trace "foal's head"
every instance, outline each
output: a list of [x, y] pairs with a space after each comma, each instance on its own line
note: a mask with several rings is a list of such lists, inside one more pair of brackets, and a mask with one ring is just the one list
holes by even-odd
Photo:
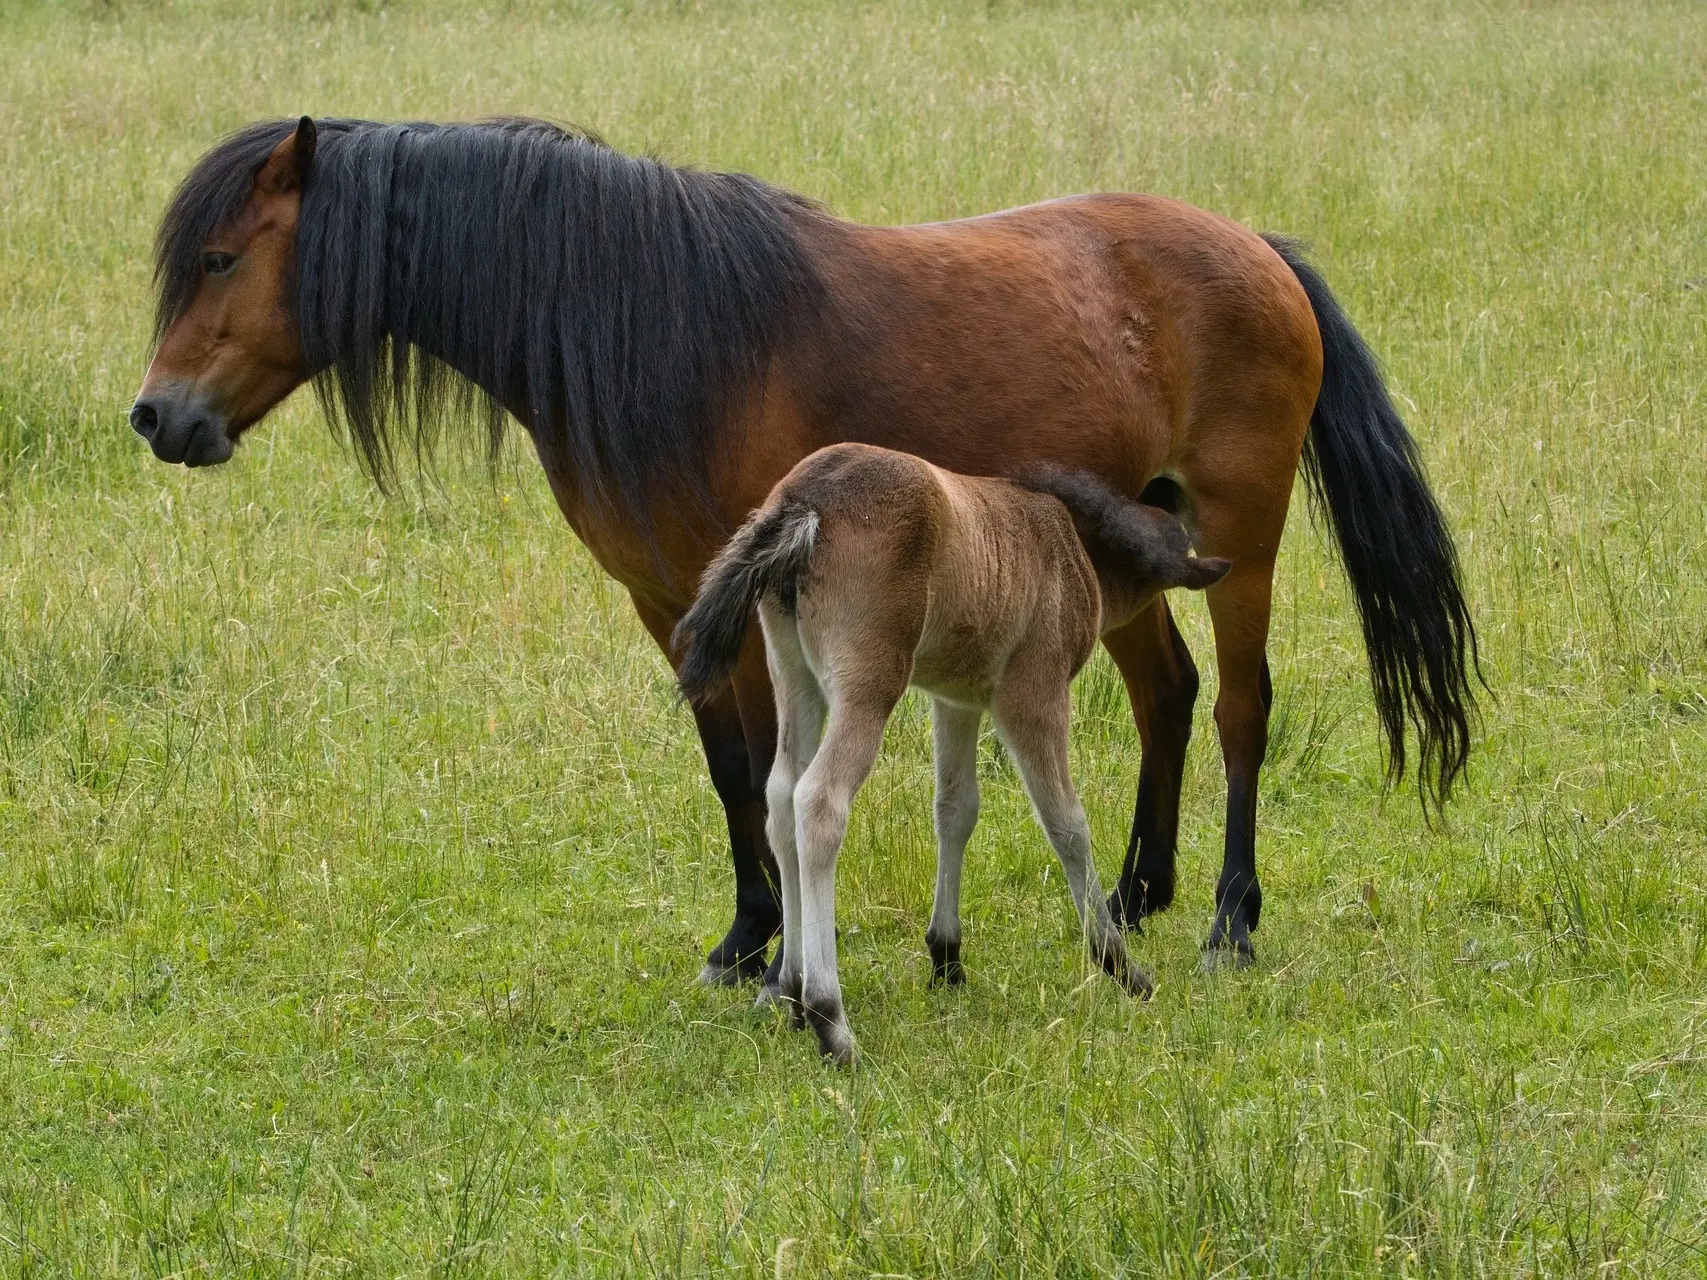
[[1166, 510], [1125, 499], [1091, 475], [1046, 464], [1030, 467], [1014, 477], [1017, 484], [1057, 498], [1067, 509], [1096, 572], [1104, 599], [1104, 629], [1127, 621], [1159, 593], [1170, 588], [1204, 589], [1219, 581], [1229, 570], [1232, 562], [1218, 557], [1195, 557], [1191, 552], [1190, 538], [1181, 522]]
[[157, 245], [157, 276], [160, 292], [156, 350], [129, 419], [162, 461], [199, 467], [229, 460], [237, 438], [308, 378], [292, 305], [295, 241], [302, 187], [313, 163], [317, 134], [312, 119], [305, 117], [277, 142], [278, 125], [251, 127], [216, 149], [185, 179], [161, 228]]

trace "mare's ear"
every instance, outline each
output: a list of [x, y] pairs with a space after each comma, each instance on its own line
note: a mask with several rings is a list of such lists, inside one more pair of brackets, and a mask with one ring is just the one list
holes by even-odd
[[1217, 557], [1194, 557], [1188, 556], [1186, 560], [1185, 575], [1178, 585], [1194, 590], [1200, 590], [1210, 586], [1221, 580], [1231, 568], [1231, 561]]
[[271, 194], [279, 194], [300, 189], [310, 170], [317, 145], [317, 129], [311, 117], [304, 115], [300, 120], [295, 131], [278, 145], [257, 173], [256, 186], [258, 190]]

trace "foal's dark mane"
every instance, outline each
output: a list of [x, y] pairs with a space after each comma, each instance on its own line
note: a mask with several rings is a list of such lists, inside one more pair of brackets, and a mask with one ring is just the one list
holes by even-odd
[[[618, 153], [594, 138], [539, 121], [521, 119], [444, 125], [319, 120], [318, 146], [303, 190], [291, 304], [327, 418], [346, 428], [367, 470], [383, 485], [396, 473], [398, 422], [405, 425], [418, 461], [429, 457], [445, 413], [484, 416], [493, 452], [501, 445], [508, 408], [534, 433], [547, 467], [566, 468], [587, 498], [612, 503], [644, 521], [647, 501], [669, 491], [704, 500], [713, 446], [739, 398], [750, 392], [776, 342], [822, 290], [797, 228], [813, 206], [745, 175], [700, 172]], [[200, 282], [200, 257], [211, 234], [243, 208], [257, 171], [296, 122], [257, 122], [223, 140], [195, 166], [176, 193], [156, 238], [157, 338], [189, 304]]]

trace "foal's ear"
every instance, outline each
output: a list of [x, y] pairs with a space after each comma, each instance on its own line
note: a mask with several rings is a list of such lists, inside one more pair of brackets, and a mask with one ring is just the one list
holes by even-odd
[[271, 194], [279, 194], [300, 189], [310, 170], [317, 146], [317, 129], [311, 117], [304, 115], [300, 120], [295, 130], [278, 145], [257, 173], [256, 186], [258, 190]]
[[1197, 557], [1187, 556], [1185, 566], [1185, 575], [1179, 585], [1191, 590], [1199, 590], [1209, 587], [1222, 579], [1231, 568], [1231, 561], [1217, 557]]

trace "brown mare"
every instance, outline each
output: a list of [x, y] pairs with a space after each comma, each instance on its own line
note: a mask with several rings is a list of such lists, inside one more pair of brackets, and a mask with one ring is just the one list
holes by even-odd
[[[999, 475], [1051, 461], [1178, 514], [1202, 552], [1233, 563], [1208, 595], [1220, 681], [1215, 711], [1227, 776], [1225, 851], [1206, 957], [1248, 959], [1262, 904], [1254, 858], [1257, 788], [1272, 693], [1265, 654], [1275, 559], [1300, 459], [1335, 533], [1360, 613], [1392, 777], [1404, 772], [1406, 718], [1417, 727], [1425, 798], [1443, 802], [1468, 757], [1475, 643], [1449, 534], [1371, 355], [1321, 279], [1289, 245], [1170, 199], [1132, 195], [1080, 196], [959, 222], [895, 228], [855, 225], [748, 177], [673, 169], [538, 122], [396, 124], [308, 119], [257, 123], [224, 140], [198, 162], [173, 198], [156, 241], [158, 344], [130, 420], [164, 462], [223, 463], [244, 431], [310, 378], [382, 483], [402, 453], [429, 449], [445, 413], [480, 412], [496, 449], [509, 414], [529, 433], [564, 516], [604, 569], [627, 587], [644, 624], [665, 651], [709, 558], [795, 462], [830, 442], [868, 442], [916, 454], [957, 473]], [[1129, 926], [1172, 901], [1180, 782], [1199, 677], [1163, 598], [1102, 640], [1125, 679], [1143, 749], [1132, 835], [1110, 908]], [[726, 688], [694, 710], [713, 782], [727, 815], [736, 876], [736, 919], [705, 967], [709, 980], [756, 976], [781, 919], [762, 797], [777, 734], [762, 644], [754, 631]]]
[[928, 941], [936, 980], [963, 982], [959, 901], [963, 857], [978, 816], [977, 745], [983, 714], [988, 709], [1060, 862], [1093, 959], [1130, 993], [1149, 996], [1153, 983], [1133, 962], [1100, 889], [1089, 826], [1068, 770], [1071, 682], [1103, 633], [1125, 626], [1169, 587], [1207, 588], [1227, 573], [1229, 562], [1193, 558], [1185, 529], [1166, 512], [1121, 498], [1088, 474], [1035, 467], [1014, 481], [949, 473], [917, 457], [865, 445], [840, 443], [815, 452], [789, 472], [707, 568], [698, 597], [676, 631], [681, 686], [691, 700], [713, 695], [734, 673], [756, 614], [760, 618], [777, 705], [778, 745], [767, 788], [769, 842], [779, 864], [784, 917], [782, 959], [759, 1004], [787, 1003], [796, 1027], [811, 1023], [823, 1054], [851, 1066], [856, 1046], [844, 1010], [836, 956], [835, 872], [852, 802], [876, 760], [887, 722], [909, 685], [930, 693], [936, 777], [937, 883]]

